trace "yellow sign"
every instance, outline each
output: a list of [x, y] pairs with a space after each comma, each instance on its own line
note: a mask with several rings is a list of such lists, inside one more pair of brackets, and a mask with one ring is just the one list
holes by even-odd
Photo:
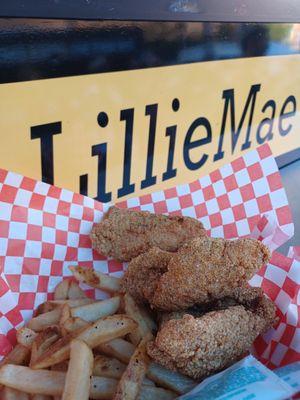
[[299, 147], [300, 117], [297, 105], [300, 93], [300, 55], [207, 62], [165, 67], [6, 84], [0, 86], [0, 122], [1, 132], [0, 167], [10, 170], [66, 188], [106, 201], [126, 198], [195, 180], [264, 142], [269, 142], [275, 156]]

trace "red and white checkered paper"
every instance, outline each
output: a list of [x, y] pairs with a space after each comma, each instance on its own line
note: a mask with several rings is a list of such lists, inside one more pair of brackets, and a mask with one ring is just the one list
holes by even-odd
[[[0, 169], [0, 355], [6, 354], [14, 343], [15, 330], [31, 317], [34, 309], [42, 302], [51, 297], [55, 286], [64, 277], [70, 277], [68, 266], [77, 264], [115, 275], [120, 276], [126, 265], [101, 256], [91, 249], [89, 234], [94, 223], [100, 221], [104, 211], [109, 207], [87, 197], [34, 180], [12, 172]], [[263, 145], [208, 175], [193, 182], [162, 191], [121, 202], [118, 206], [160, 213], [185, 215], [194, 217], [202, 221], [209, 234], [215, 237], [235, 238], [250, 235], [264, 241], [273, 250], [290, 238], [293, 234], [293, 226], [291, 214], [276, 163], [267, 144]], [[260, 358], [271, 366], [279, 366], [300, 359], [299, 286], [300, 262], [295, 259], [286, 257], [274, 252], [270, 264], [263, 267], [251, 281], [253, 285], [262, 287], [266, 294], [277, 304], [280, 317], [280, 324], [266, 335], [257, 339], [254, 349]], [[104, 295], [86, 287], [88, 295], [99, 297]]]

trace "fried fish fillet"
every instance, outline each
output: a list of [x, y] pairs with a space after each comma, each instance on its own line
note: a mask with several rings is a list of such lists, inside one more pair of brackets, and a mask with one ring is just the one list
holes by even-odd
[[[156, 339], [148, 344], [147, 350], [150, 357], [160, 364], [169, 369], [180, 372], [194, 379], [202, 379], [231, 365], [247, 353], [256, 337], [270, 328], [276, 321], [275, 313], [276, 309], [274, 304], [263, 295], [259, 288], [248, 288], [248, 292], [249, 300], [244, 299], [244, 303], [216, 311], [211, 311], [197, 318], [191, 315], [186, 314], [181, 318], [174, 319], [164, 322], [157, 335]], [[237, 304], [243, 299], [236, 297]]]
[[129, 261], [133, 258], [155, 246], [163, 250], [174, 252], [187, 240], [196, 237], [205, 235], [206, 233], [201, 222], [189, 217], [158, 215], [143, 211], [134, 211], [115, 207], [111, 207], [105, 215], [101, 222], [94, 226], [90, 235], [92, 243], [92, 247], [101, 254], [106, 256], [110, 256], [119, 261]]
[[233, 240], [217, 239], [204, 236], [187, 241], [176, 253], [164, 252], [158, 249], [152, 249], [129, 262], [128, 269], [124, 276], [122, 284], [123, 290], [128, 291], [136, 300], [147, 302], [155, 309], [169, 311], [184, 310], [196, 304], [208, 303], [214, 300], [230, 296], [235, 288], [246, 285], [247, 281], [256, 273], [261, 266], [269, 261], [270, 257], [269, 250], [260, 241], [248, 238]]
[[123, 277], [121, 284], [122, 290], [131, 294], [138, 302], [143, 303], [147, 300], [150, 302], [153, 297], [157, 287], [159, 280], [164, 273], [167, 272], [167, 267], [174, 253], [161, 250], [157, 247], [153, 247], [146, 253], [142, 254], [135, 258], [129, 263], [128, 268]]

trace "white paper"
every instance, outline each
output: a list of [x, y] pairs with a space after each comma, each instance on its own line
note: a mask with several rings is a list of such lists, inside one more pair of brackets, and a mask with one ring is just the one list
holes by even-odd
[[[181, 400], [258, 400], [284, 400], [290, 397], [297, 392], [297, 389], [292, 387], [286, 382], [250, 355], [227, 369], [213, 376], [208, 378], [201, 383], [189, 393], [178, 398]], [[285, 375], [287, 377], [288, 371]]]

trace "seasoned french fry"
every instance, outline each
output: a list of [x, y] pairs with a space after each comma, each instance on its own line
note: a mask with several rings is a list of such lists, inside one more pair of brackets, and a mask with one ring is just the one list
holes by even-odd
[[64, 300], [68, 299], [68, 293], [70, 285], [70, 280], [67, 280], [65, 279], [57, 285], [54, 291], [54, 299], [57, 300]]
[[144, 378], [150, 361], [147, 353], [146, 346], [148, 342], [152, 336], [152, 333], [144, 337], [134, 352], [125, 371], [124, 372], [119, 383], [116, 391], [113, 398], [115, 400], [132, 400], [137, 399]]
[[0, 368], [0, 383], [4, 385], [15, 389], [21, 391], [32, 394], [58, 395], [62, 395], [65, 379], [65, 373], [63, 372], [43, 370], [33, 370], [28, 367], [6, 364]]
[[86, 327], [90, 324], [89, 323], [77, 317], [73, 318], [72, 317], [68, 319], [67, 319], [62, 326], [63, 330], [67, 331], [66, 332], [66, 333], [70, 333], [82, 328]]
[[155, 363], [151, 362], [148, 368], [147, 373], [147, 377], [153, 381], [160, 386], [174, 391], [179, 394], [183, 394], [188, 392], [194, 388], [198, 384], [194, 380], [177, 372], [171, 371]]
[[126, 368], [126, 365], [122, 363], [118, 360], [114, 358], [110, 358], [105, 356], [99, 355], [97, 355], [94, 360], [93, 373], [94, 376], [101, 376], [103, 377], [119, 379], [122, 375]]
[[[97, 400], [108, 400], [113, 398], [118, 382], [116, 379], [93, 376], [91, 380], [90, 393], [90, 399]], [[176, 394], [167, 390], [153, 386], [149, 386], [143, 385], [137, 398], [139, 400], [171, 400], [176, 398]]]
[[70, 360], [65, 382], [64, 391], [63, 390], [62, 400], [89, 400], [90, 382], [90, 377], [92, 372], [93, 366], [93, 354], [89, 347], [82, 341], [78, 340], [72, 340], [70, 347]]
[[81, 299], [77, 299], [59, 300], [55, 300], [47, 301], [39, 305], [35, 314], [36, 316], [53, 310], [56, 308], [61, 307], [65, 304], [67, 304], [71, 307], [75, 307], [80, 306], [85, 304], [89, 304], [94, 302], [94, 300], [87, 298], [83, 298]]
[[118, 292], [120, 289], [120, 278], [113, 277], [108, 275], [92, 269], [79, 266], [70, 266], [69, 268], [74, 275], [75, 278], [79, 281], [85, 283], [90, 286], [112, 293]]
[[95, 302], [95, 300], [88, 298], [84, 298], [80, 299], [76, 299], [60, 300], [53, 300], [49, 301], [49, 303], [54, 305], [57, 307], [65, 305], [63, 304], [68, 304], [70, 308], [81, 306], [86, 304], [90, 304]]
[[30, 349], [20, 344], [17, 344], [7, 356], [0, 362], [0, 366], [7, 364], [23, 365], [27, 365], [30, 359]]
[[113, 315], [115, 316], [110, 316], [100, 319], [83, 330], [68, 335], [54, 343], [31, 367], [35, 369], [45, 368], [65, 360], [69, 357], [70, 351], [70, 341], [74, 338], [81, 340], [83, 340], [91, 349], [111, 339], [126, 335], [136, 329], [137, 324], [131, 319], [125, 315]]
[[34, 341], [32, 345], [31, 353], [30, 366], [35, 363], [35, 362], [52, 344], [58, 340], [60, 336], [58, 327], [53, 326], [53, 327], [46, 328], [46, 329], [38, 334]]
[[142, 386], [141, 390], [137, 398], [139, 400], [151, 400], [155, 399], [156, 400], [171, 400], [176, 398], [177, 394], [168, 390], [167, 390], [153, 386], [144, 386], [146, 385]]
[[59, 325], [63, 325], [65, 321], [71, 317], [71, 310], [68, 304], [64, 304], [61, 309], [61, 314], [60, 316]]
[[[95, 376], [99, 376], [117, 379], [120, 379], [122, 375], [126, 368], [125, 364], [116, 359], [101, 355], [97, 355], [94, 360], [93, 375]], [[143, 385], [154, 385], [154, 382], [146, 378], [144, 378], [143, 383]]]
[[98, 301], [93, 303], [77, 307], [71, 309], [71, 315], [74, 317], [78, 317], [88, 322], [94, 322], [100, 318], [115, 314], [119, 308], [120, 302], [120, 296], [116, 296], [102, 301]]
[[140, 305], [139, 306], [139, 310], [144, 320], [148, 326], [149, 329], [154, 335], [157, 331], [157, 325], [154, 319], [150, 313], [144, 306]]
[[37, 335], [37, 333], [30, 329], [25, 327], [20, 328], [22, 329], [17, 330], [17, 335], [16, 333], [17, 341], [18, 343], [28, 348], [29, 349], [31, 349], [32, 344]]
[[108, 342], [102, 344], [95, 349], [98, 350], [103, 354], [113, 357], [117, 358], [120, 361], [127, 364], [135, 350], [135, 346], [131, 343], [125, 340], [120, 338], [116, 338], [116, 339], [111, 340]]
[[[8, 364], [0, 368], [0, 384], [13, 388], [22, 392], [33, 394], [38, 394], [56, 396], [60, 399], [63, 392], [66, 374], [65, 372], [42, 370], [33, 370], [27, 367]], [[116, 379], [93, 376], [91, 379], [90, 388], [90, 398], [95, 400], [99, 399], [108, 400], [113, 398], [118, 382]], [[160, 388], [143, 385], [138, 398], [140, 400], [170, 400], [176, 397], [174, 393]]]
[[59, 321], [59, 325], [61, 330], [62, 336], [64, 336], [68, 333], [64, 327], [64, 323], [71, 317], [71, 310], [68, 304], [65, 304], [62, 306], [60, 319]]
[[69, 290], [68, 293], [68, 299], [72, 299], [73, 300], [78, 299], [82, 299], [87, 298], [86, 294], [84, 292], [79, 286], [76, 282], [72, 281], [70, 284]]
[[35, 317], [41, 314], [43, 314], [53, 310], [58, 307], [55, 303], [48, 301], [41, 303], [37, 308], [34, 313]]
[[142, 385], [155, 386], [154, 382], [146, 377], [145, 377], [142, 382]]
[[1, 393], [0, 392], [1, 398], [3, 400], [30, 400], [29, 394], [22, 392], [16, 390], [8, 387], [4, 387]]
[[96, 376], [92, 376], [91, 380], [90, 389], [90, 399], [101, 399], [105, 400], [112, 399], [117, 386], [118, 381], [116, 379], [101, 377]]
[[60, 363], [56, 364], [52, 366], [51, 365], [51, 370], [56, 371], [66, 372], [68, 370], [68, 366], [69, 362], [67, 359], [66, 361], [64, 361]]
[[130, 334], [130, 338], [133, 344], [137, 345], [143, 337], [147, 336], [148, 335], [152, 335], [152, 333], [148, 326], [148, 325], [143, 316], [138, 305], [137, 305], [132, 297], [127, 293], [124, 296], [124, 301], [125, 313], [130, 317], [137, 322], [138, 326], [138, 329]]
[[55, 308], [55, 309], [46, 313], [42, 314], [39, 315], [32, 319], [28, 322], [28, 328], [29, 328], [37, 332], [41, 331], [53, 325], [59, 324], [59, 320], [61, 315], [61, 308]]

